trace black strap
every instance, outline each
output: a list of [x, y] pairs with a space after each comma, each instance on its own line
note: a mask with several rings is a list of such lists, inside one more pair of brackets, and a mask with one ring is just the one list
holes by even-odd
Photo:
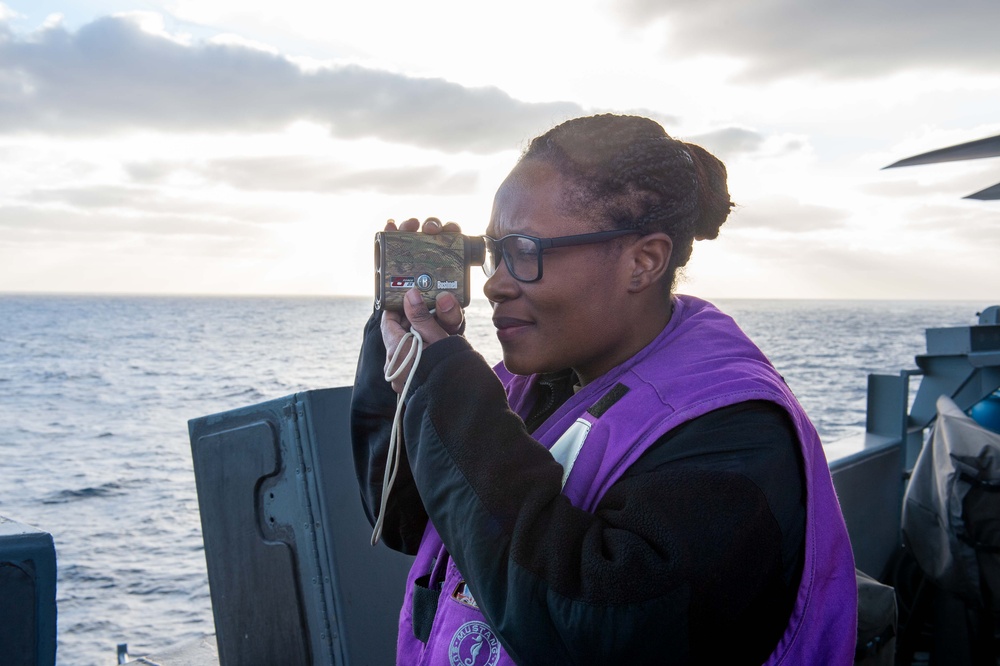
[[416, 578], [412, 600], [412, 622], [414, 636], [422, 642], [427, 643], [432, 627], [437, 608], [440, 593], [440, 589], [434, 590], [429, 588], [430, 574]]
[[619, 383], [612, 387], [606, 394], [590, 407], [586, 411], [596, 418], [599, 418], [618, 401], [631, 390], [625, 385]]

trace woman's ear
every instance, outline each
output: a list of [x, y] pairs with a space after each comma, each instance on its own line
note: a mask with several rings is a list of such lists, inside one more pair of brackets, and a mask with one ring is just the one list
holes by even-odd
[[631, 262], [631, 280], [629, 284], [629, 291], [637, 293], [659, 283], [667, 271], [672, 252], [672, 240], [668, 235], [660, 232], [643, 236], [631, 246], [630, 252]]

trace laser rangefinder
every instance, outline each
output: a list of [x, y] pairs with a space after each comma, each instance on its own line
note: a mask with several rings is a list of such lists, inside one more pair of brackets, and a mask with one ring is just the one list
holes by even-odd
[[454, 294], [463, 308], [470, 303], [470, 266], [482, 266], [485, 258], [485, 240], [481, 237], [474, 237], [452, 232], [444, 232], [434, 235], [416, 232], [384, 231], [376, 233], [374, 246], [375, 254], [375, 307], [379, 310], [402, 311], [404, 294], [413, 287], [418, 288], [429, 308], [433, 308], [436, 294], [447, 291]]

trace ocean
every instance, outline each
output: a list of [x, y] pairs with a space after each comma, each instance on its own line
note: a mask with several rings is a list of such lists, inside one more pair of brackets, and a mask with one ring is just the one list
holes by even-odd
[[[116, 644], [127, 642], [132, 655], [149, 654], [214, 631], [187, 425], [189, 419], [316, 388], [351, 384], [363, 325], [371, 309], [369, 298], [66, 296], [0, 295], [0, 514], [51, 532], [57, 548], [58, 664], [86, 666], [116, 664]], [[991, 303], [961, 302], [719, 300], [715, 303], [731, 314], [771, 359], [806, 408], [826, 443], [863, 431], [866, 374], [914, 367], [913, 356], [924, 351], [924, 328], [975, 324], [977, 312]], [[476, 298], [467, 313], [467, 337], [489, 361], [501, 358], [485, 301]]]

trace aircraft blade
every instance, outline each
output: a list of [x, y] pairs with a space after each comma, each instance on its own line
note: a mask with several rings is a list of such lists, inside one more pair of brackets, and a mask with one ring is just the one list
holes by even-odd
[[1000, 183], [997, 184], [972, 194], [965, 197], [966, 199], [987, 200], [1000, 200]]
[[1000, 135], [965, 143], [936, 150], [914, 156], [900, 160], [883, 168], [889, 168], [975, 159], [1000, 156]]

